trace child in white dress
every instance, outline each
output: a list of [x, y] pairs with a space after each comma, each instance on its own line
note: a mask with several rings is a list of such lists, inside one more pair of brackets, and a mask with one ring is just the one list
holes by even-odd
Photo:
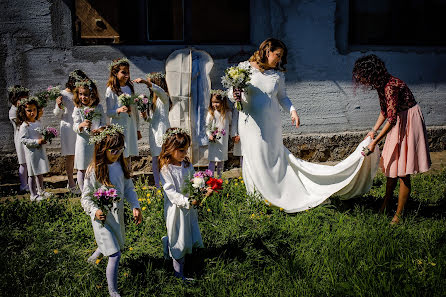
[[[89, 143], [90, 135], [91, 130], [96, 129], [106, 124], [105, 114], [99, 99], [97, 88], [95, 83], [88, 79], [82, 81], [76, 82], [76, 86], [73, 99], [75, 106], [72, 116], [73, 118], [73, 129], [76, 134], [76, 142], [74, 168], [77, 169], [77, 182], [81, 191], [83, 191], [85, 172], [93, 158], [94, 146]], [[85, 112], [94, 108], [93, 116], [88, 117]]]
[[19, 191], [21, 192], [29, 190], [28, 183], [28, 177], [25, 157], [24, 146], [21, 142], [18, 136], [18, 132], [20, 127], [19, 122], [17, 118], [17, 107], [20, 103], [20, 99], [28, 98], [29, 94], [29, 89], [23, 87], [19, 85], [15, 85], [15, 86], [8, 89], [9, 100], [11, 104], [11, 107], [9, 111], [9, 118], [11, 123], [13, 127], [14, 137], [14, 142], [19, 165], [19, 174], [20, 184]]
[[21, 99], [17, 112], [17, 117], [21, 125], [19, 131], [19, 138], [22, 144], [23, 142], [28, 175], [28, 183], [31, 196], [30, 195], [31, 201], [40, 201], [51, 196], [52, 195], [44, 190], [43, 181], [43, 174], [49, 173], [49, 163], [44, 145], [46, 142], [38, 131], [41, 127], [40, 123], [38, 120], [40, 108], [36, 97], [30, 97]]
[[119, 103], [118, 96], [124, 93], [132, 95], [134, 94], [134, 88], [130, 78], [129, 62], [126, 58], [122, 58], [113, 61], [109, 66], [110, 72], [109, 79], [107, 83], [106, 97], [107, 115], [110, 119], [110, 123], [120, 124], [124, 128], [125, 144], [124, 157], [129, 158], [127, 161], [130, 167], [130, 157], [139, 155], [138, 146], [138, 140], [142, 138], [139, 128], [139, 116], [138, 111], [135, 105], [124, 106]]
[[80, 191], [76, 188], [76, 184], [73, 177], [74, 160], [76, 139], [76, 134], [73, 129], [73, 119], [72, 115], [74, 110], [73, 93], [76, 82], [88, 78], [83, 71], [76, 69], [69, 74], [65, 89], [61, 91], [61, 96], [57, 98], [53, 112], [56, 117], [60, 120], [60, 131], [61, 155], [65, 157], [65, 167], [67, 174], [68, 181], [67, 188], [73, 193], [80, 194]]
[[167, 129], [170, 128], [169, 118], [170, 100], [168, 93], [168, 89], [164, 74], [158, 72], [147, 75], [147, 81], [140, 78], [135, 79], [133, 82], [146, 84], [150, 91], [152, 99], [152, 105], [148, 115], [146, 112], [141, 114], [144, 119], [149, 123], [149, 142], [152, 159], [152, 169], [155, 183], [155, 187], [159, 188], [159, 177], [158, 158], [161, 152], [161, 149], [163, 136]]
[[[98, 246], [97, 250], [89, 257], [88, 262], [95, 264], [97, 259], [103, 255], [109, 257], [106, 273], [108, 287], [110, 295], [115, 297], [120, 296], [117, 289], [118, 271], [119, 262], [125, 241], [124, 199], [128, 201], [133, 211], [133, 218], [137, 225], [142, 222], [142, 216], [140, 207], [131, 177], [129, 171], [122, 154], [124, 147], [124, 135], [122, 134], [123, 128], [116, 125], [109, 125], [93, 131], [92, 135], [92, 140], [95, 144], [94, 152], [95, 156], [87, 171], [84, 190], [82, 195], [81, 202], [85, 212], [90, 216], [94, 232], [96, 242]], [[113, 203], [111, 210], [101, 210], [96, 203], [97, 198], [93, 196], [97, 189], [102, 186], [115, 189], [120, 200]]]
[[164, 216], [166, 221], [167, 233], [167, 237], [163, 237], [163, 244], [165, 256], [168, 255], [173, 258], [173, 267], [175, 272], [175, 276], [184, 280], [185, 278], [183, 272], [185, 255], [192, 253], [193, 247], [203, 247], [203, 244], [198, 222], [197, 210], [192, 207], [188, 197], [183, 195], [184, 181], [194, 175], [194, 168], [186, 156], [191, 140], [186, 131], [180, 128], [169, 128], [165, 134], [161, 153], [159, 157], [159, 165], [164, 193]]
[[209, 139], [208, 149], [209, 171], [210, 169], [213, 173], [217, 164], [217, 176], [220, 176], [223, 170], [224, 163], [228, 158], [228, 151], [229, 129], [232, 119], [232, 113], [228, 106], [226, 94], [223, 90], [211, 90], [211, 98], [207, 116], [206, 119], [206, 133]]

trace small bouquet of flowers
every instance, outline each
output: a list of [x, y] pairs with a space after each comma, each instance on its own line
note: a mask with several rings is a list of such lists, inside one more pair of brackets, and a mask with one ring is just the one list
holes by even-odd
[[52, 143], [52, 139], [58, 136], [58, 132], [56, 129], [56, 128], [51, 127], [47, 127], [44, 129], [40, 128], [36, 128], [36, 131], [41, 134], [45, 141], [49, 142], [50, 144]]
[[128, 115], [130, 118], [130, 105], [134, 104], [134, 96], [126, 93], [122, 93], [122, 94], [118, 96], [118, 101], [121, 106], [126, 106], [128, 109], [129, 107]]
[[144, 94], [140, 94], [139, 96], [134, 97], [134, 103], [137, 107], [137, 109], [141, 112], [145, 112], [149, 109], [150, 105], [150, 102], [149, 97]]
[[211, 188], [212, 190], [217, 192], [222, 189], [223, 180], [219, 179], [213, 178], [213, 172], [208, 169], [204, 171], [199, 171], [194, 174], [190, 179], [186, 180], [183, 190], [183, 194], [188, 196], [190, 201], [196, 200], [201, 206], [205, 202], [207, 197], [205, 195], [208, 188]]
[[[222, 85], [226, 88], [233, 88], [233, 91], [242, 91], [247, 88], [251, 78], [251, 65], [245, 66], [232, 66], [226, 69], [225, 74], [221, 79]], [[234, 98], [236, 107], [239, 111], [243, 110], [243, 106], [242, 106], [240, 97]]]
[[[40, 92], [39, 92], [35, 95], [37, 96], [39, 105], [43, 108], [47, 106], [48, 100], [50, 100], [55, 101], [60, 95], [61, 97], [61, 91], [59, 86], [54, 86], [56, 87], [50, 86], [45, 90]], [[63, 109], [63, 104], [62, 107]]]
[[[86, 107], [83, 109], [83, 113], [84, 119], [90, 121], [91, 123], [94, 119], [102, 117], [101, 116], [101, 114], [95, 111], [95, 108]], [[87, 128], [87, 133], [90, 133], [90, 128]]]
[[221, 131], [218, 127], [214, 126], [210, 126], [209, 129], [210, 132], [213, 137], [213, 140], [210, 142], [215, 142], [225, 135], [226, 135], [226, 131], [225, 129], [221, 129]]
[[[95, 199], [93, 199], [93, 203], [105, 214], [109, 211], [117, 211], [117, 208], [113, 209], [113, 203], [115, 202], [119, 202], [120, 198], [117, 194], [117, 192], [115, 188], [109, 188], [103, 185], [102, 186], [96, 189], [93, 195]], [[105, 221], [101, 221], [102, 225], [104, 225]]]

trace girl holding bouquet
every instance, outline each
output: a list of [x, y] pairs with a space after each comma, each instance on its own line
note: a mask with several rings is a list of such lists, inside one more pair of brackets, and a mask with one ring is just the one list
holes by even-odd
[[[166, 221], [167, 233], [167, 237], [163, 237], [164, 255], [172, 257], [175, 276], [185, 280], [183, 271], [185, 260], [185, 255], [192, 253], [193, 247], [203, 247], [203, 244], [198, 222], [197, 210], [190, 205], [197, 202], [190, 202], [188, 197], [183, 194], [183, 189], [187, 180], [192, 178], [194, 173], [194, 169], [187, 156], [187, 151], [190, 145], [191, 141], [190, 137], [186, 131], [180, 128], [168, 128], [164, 136], [164, 140], [159, 158], [159, 165], [164, 193], [164, 216]], [[208, 195], [213, 191], [208, 190]]]
[[155, 183], [155, 187], [159, 188], [159, 177], [158, 158], [161, 152], [161, 149], [163, 136], [167, 129], [170, 128], [169, 118], [170, 100], [168, 93], [168, 89], [164, 74], [158, 72], [147, 75], [147, 80], [145, 80], [138, 78], [133, 81], [136, 83], [142, 83], [146, 84], [150, 91], [152, 102], [149, 114], [145, 113], [142, 113], [142, 117], [150, 123], [149, 132], [149, 141], [152, 158], [152, 169]]
[[39, 114], [41, 109], [39, 105], [36, 97], [31, 97], [27, 98], [21, 98], [17, 111], [17, 119], [20, 126], [19, 133], [19, 139], [24, 146], [24, 150], [28, 176], [28, 182], [30, 193], [30, 197], [31, 201], [40, 201], [51, 196], [51, 194], [45, 191], [43, 183], [43, 174], [49, 173], [49, 163], [44, 145], [46, 142], [39, 131], [41, 127], [40, 121], [38, 121]]
[[[92, 131], [91, 143], [94, 143], [94, 155], [93, 160], [87, 170], [84, 189], [81, 200], [82, 207], [86, 213], [90, 216], [94, 232], [96, 242], [99, 246], [94, 253], [89, 257], [88, 262], [94, 264], [101, 255], [109, 257], [106, 272], [109, 294], [115, 297], [120, 296], [117, 289], [118, 271], [119, 262], [121, 255], [121, 251], [124, 247], [125, 240], [124, 211], [124, 199], [129, 202], [133, 211], [133, 218], [136, 225], [142, 222], [142, 216], [140, 207], [131, 177], [123, 155], [125, 139], [122, 127], [115, 125], [109, 125]], [[104, 192], [114, 200], [106, 209], [98, 203], [100, 192], [104, 193], [103, 188], [108, 189]]]
[[209, 139], [208, 150], [209, 170], [214, 171], [217, 166], [217, 176], [220, 176], [223, 170], [224, 161], [228, 160], [228, 151], [229, 129], [232, 119], [232, 113], [228, 106], [226, 93], [220, 90], [211, 90], [211, 97], [206, 120], [207, 130], [206, 128], [206, 133]]
[[94, 147], [93, 145], [89, 143], [90, 135], [90, 131], [105, 125], [106, 121], [105, 114], [101, 104], [99, 104], [99, 98], [97, 88], [95, 83], [89, 79], [87, 79], [76, 82], [73, 99], [75, 107], [72, 115], [73, 119], [73, 131], [77, 134], [76, 141], [74, 167], [77, 171], [77, 181], [80, 191], [83, 192], [85, 173], [93, 157]]
[[61, 152], [62, 156], [65, 156], [65, 168], [67, 173], [68, 181], [67, 188], [73, 193], [79, 194], [80, 193], [76, 186], [73, 176], [73, 174], [76, 141], [76, 134], [73, 130], [73, 119], [72, 115], [74, 110], [73, 94], [75, 87], [76, 89], [75, 83], [88, 78], [83, 71], [76, 69], [69, 74], [65, 89], [61, 91], [61, 95], [55, 101], [55, 106], [53, 112], [56, 117], [60, 120], [60, 134]]
[[[375, 55], [369, 55], [360, 58], [356, 61], [353, 70], [353, 77], [356, 83], [375, 89], [378, 94], [381, 109], [377, 120], [373, 128], [366, 137], [370, 136], [373, 140], [367, 147], [369, 152], [373, 152], [377, 144], [386, 136], [381, 158], [381, 167], [387, 178], [386, 192], [381, 211], [385, 209], [391, 199], [398, 180], [400, 180], [400, 185], [397, 210], [391, 222], [393, 225], [398, 223], [411, 189], [410, 175], [428, 171], [431, 164], [425, 124], [421, 110], [408, 86], [401, 80], [389, 74], [383, 61]], [[387, 118], [387, 121], [379, 134], [377, 132]]]
[[[119, 96], [123, 94], [134, 95], [134, 88], [130, 78], [129, 61], [125, 58], [121, 58], [113, 61], [109, 66], [110, 73], [105, 96], [106, 96], [107, 114], [111, 123], [119, 124], [124, 128], [125, 144], [124, 157], [127, 158], [139, 155], [138, 146], [138, 140], [142, 138], [139, 128], [139, 117], [137, 107], [133, 104], [123, 105], [123, 101], [119, 100]], [[130, 158], [128, 161], [130, 167]]]
[[15, 85], [15, 86], [8, 89], [9, 93], [9, 100], [11, 104], [11, 107], [9, 111], [9, 118], [13, 127], [14, 135], [14, 142], [19, 165], [20, 192], [29, 190], [28, 183], [28, 177], [25, 157], [24, 146], [21, 142], [18, 136], [20, 127], [19, 122], [17, 118], [17, 108], [20, 103], [20, 100], [29, 97], [29, 89], [23, 87], [19, 85]]

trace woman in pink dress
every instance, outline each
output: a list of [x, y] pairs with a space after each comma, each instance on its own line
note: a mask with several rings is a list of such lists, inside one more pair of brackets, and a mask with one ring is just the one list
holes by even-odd
[[[380, 211], [384, 211], [390, 201], [399, 177], [400, 185], [397, 210], [390, 224], [398, 224], [411, 190], [410, 175], [428, 171], [431, 164], [425, 124], [421, 110], [408, 86], [401, 80], [389, 74], [383, 61], [375, 55], [368, 55], [358, 59], [355, 63], [353, 70], [353, 78], [356, 83], [370, 87], [378, 92], [381, 111], [373, 128], [367, 135], [374, 139], [367, 148], [372, 152], [381, 140], [386, 137], [380, 164], [383, 171], [387, 178], [385, 199]], [[378, 135], [377, 131], [387, 119], [386, 123]]]

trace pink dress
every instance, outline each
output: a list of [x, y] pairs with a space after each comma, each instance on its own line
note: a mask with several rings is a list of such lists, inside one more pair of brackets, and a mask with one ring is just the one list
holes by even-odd
[[383, 149], [380, 165], [386, 176], [391, 178], [402, 177], [412, 174], [425, 172], [429, 170], [431, 163], [429, 152], [426, 129], [423, 116], [421, 110], [408, 86], [401, 80], [391, 75], [385, 87], [377, 90], [380, 100], [381, 112], [393, 126], [387, 135]]

